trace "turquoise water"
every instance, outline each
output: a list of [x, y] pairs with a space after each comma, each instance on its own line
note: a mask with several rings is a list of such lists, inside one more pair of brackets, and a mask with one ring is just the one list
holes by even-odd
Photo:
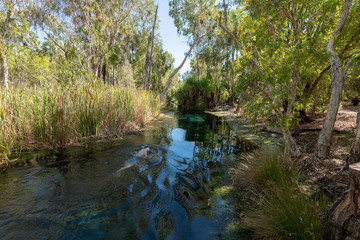
[[[121, 145], [100, 152], [84, 154], [80, 156], [50, 156], [29, 161], [26, 166], [11, 169], [0, 176], [0, 239], [198, 239], [224, 239], [225, 228], [233, 219], [232, 209], [221, 196], [215, 196], [209, 185], [228, 155], [239, 155], [252, 145], [232, 136], [231, 130], [224, 121], [211, 115], [199, 115], [181, 115], [161, 124], [160, 128], [146, 131], [142, 134], [126, 136]], [[142, 149], [148, 147], [149, 151], [146, 156], [137, 154]]]

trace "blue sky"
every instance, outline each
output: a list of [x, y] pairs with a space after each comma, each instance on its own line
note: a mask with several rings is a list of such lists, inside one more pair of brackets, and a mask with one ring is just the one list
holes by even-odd
[[[186, 38], [177, 34], [177, 30], [175, 26], [172, 18], [168, 15], [169, 11], [169, 5], [168, 0], [156, 0], [159, 5], [158, 13], [160, 21], [160, 33], [163, 43], [163, 49], [171, 53], [174, 58], [175, 58], [174, 67], [178, 67], [181, 63], [185, 55], [189, 48]], [[180, 71], [182, 74], [189, 70], [190, 70], [190, 58], [186, 62]]]
[[[175, 58], [174, 67], [178, 67], [182, 61], [186, 53], [189, 49], [186, 38], [177, 34], [177, 30], [175, 26], [172, 18], [168, 15], [169, 11], [169, 0], [156, 0], [159, 6], [158, 13], [160, 21], [160, 33], [163, 43], [163, 49], [171, 53], [174, 58]], [[190, 70], [190, 58], [188, 58], [186, 62], [180, 71], [181, 75], [187, 71]], [[216, 0], [216, 4], [222, 3], [222, 0]]]

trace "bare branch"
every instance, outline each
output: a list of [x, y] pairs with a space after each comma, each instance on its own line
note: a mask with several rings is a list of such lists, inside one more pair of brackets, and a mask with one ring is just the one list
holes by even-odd
[[171, 74], [165, 86], [163, 91], [160, 96], [160, 99], [164, 99], [166, 93], [174, 77], [183, 66], [185, 63], [187, 59], [191, 53], [193, 49], [196, 45], [206, 34], [207, 33], [205, 33], [200, 36], [196, 41], [195, 39], [189, 50], [185, 56], [182, 62]]
[[352, 61], [355, 59], [355, 56], [353, 56], [345, 63], [344, 68], [344, 75], [347, 75], [347, 73]]
[[53, 38], [45, 29], [43, 23], [41, 25], [42, 30], [52, 42], [62, 50], [65, 54], [66, 57], [67, 55], [67, 51]]
[[224, 27], [221, 23], [221, 17], [220, 15], [219, 21], [219, 25], [225, 32], [231, 36], [238, 46], [239, 47], [241, 47], [241, 43], [238, 40], [236, 36], [232, 33], [228, 27], [227, 22], [228, 22], [227, 13], [227, 8], [225, 2], [225, 0], [223, 0], [224, 12]]

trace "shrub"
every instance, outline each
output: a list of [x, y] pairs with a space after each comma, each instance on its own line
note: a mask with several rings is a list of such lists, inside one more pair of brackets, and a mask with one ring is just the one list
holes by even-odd
[[327, 201], [326, 197], [321, 193], [313, 193], [309, 184], [297, 166], [293, 165], [285, 168], [282, 163], [282, 157], [270, 152], [263, 151], [247, 157], [246, 161], [234, 170], [234, 174], [235, 184], [240, 191], [244, 191], [242, 202], [242, 210], [244, 214], [242, 221], [244, 227], [253, 231], [255, 236], [264, 239], [321, 239], [324, 237], [325, 229], [323, 217], [326, 211]]
[[213, 84], [210, 78], [202, 78], [198, 81], [195, 77], [191, 77], [186, 79], [182, 86], [178, 90], [176, 96], [178, 103], [178, 107], [179, 111], [184, 112], [197, 112], [205, 110], [207, 108], [212, 107], [214, 88]]

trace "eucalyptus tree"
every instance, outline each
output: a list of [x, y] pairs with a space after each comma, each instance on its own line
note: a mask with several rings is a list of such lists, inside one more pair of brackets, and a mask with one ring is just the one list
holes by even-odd
[[[318, 54], [320, 49], [326, 49], [323, 40], [327, 38], [329, 29], [333, 21], [337, 5], [333, 2], [323, 1], [287, 0], [289, 1], [268, 0], [262, 1], [250, 0], [241, 2], [241, 7], [247, 14], [243, 20], [244, 30], [241, 34], [243, 47], [242, 58], [239, 68], [246, 71], [240, 80], [245, 91], [252, 91], [248, 96], [249, 101], [245, 105], [246, 110], [253, 118], [275, 116], [276, 123], [281, 127], [285, 142], [284, 161], [301, 156], [299, 149], [291, 135], [290, 128], [297, 120], [294, 110], [299, 108], [302, 90], [312, 77], [320, 73], [328, 65], [324, 60], [324, 54]], [[318, 62], [319, 69], [313, 67], [311, 62]]]
[[212, 79], [214, 90], [212, 102], [210, 105], [215, 106], [219, 100], [225, 101], [228, 100], [233, 91], [234, 71], [233, 65], [235, 56], [236, 49], [233, 46], [233, 42], [232, 38], [225, 34], [216, 27], [213, 31], [208, 33], [205, 41], [201, 42], [197, 55], [193, 57], [191, 64], [192, 68], [191, 75], [198, 76], [198, 78], [206, 77]]
[[184, 58], [180, 65], [172, 72], [161, 94], [162, 100], [170, 86], [173, 79], [178, 72], [183, 66], [186, 60], [190, 55], [193, 50], [207, 34], [213, 28], [214, 22], [215, 4], [215, 0], [204, 1], [200, 0], [170, 0], [169, 2], [170, 10], [169, 15], [174, 19], [174, 23], [177, 28], [179, 34], [187, 37], [190, 45], [190, 50], [186, 53]]
[[[28, 1], [24, 0], [2, 0], [0, 3], [0, 50], [1, 72], [1, 83], [7, 88], [9, 84], [8, 52], [9, 51], [10, 41], [13, 41], [17, 39], [25, 39], [25, 35], [29, 30], [30, 26], [25, 18], [24, 13], [27, 7]], [[20, 33], [23, 32], [23, 35]]]
[[154, 56], [152, 71], [153, 73], [150, 80], [151, 82], [151, 89], [155, 92], [160, 94], [163, 89], [166, 82], [173, 69], [174, 58], [172, 57], [171, 53], [168, 52], [163, 50], [160, 44], [155, 44], [154, 49]]
[[123, 43], [127, 33], [127, 23], [133, 14], [134, 10], [140, 8], [140, 6], [145, 6], [145, 2], [150, 2], [145, 0], [102, 1], [88, 0], [75, 1], [71, 0], [38, 0], [34, 8], [36, 23], [47, 36], [58, 47], [63, 51], [66, 58], [67, 58], [76, 51], [76, 55], [85, 69], [91, 69], [96, 77], [101, 77], [103, 74], [104, 65], [106, 58], [114, 48]]
[[[151, 76], [153, 59], [154, 43], [155, 34], [156, 20], [157, 20], [158, 4], [156, 7], [154, 19], [154, 23], [153, 24], [151, 33], [148, 40], [147, 51], [146, 55], [145, 72], [145, 76], [144, 85], [145, 89], [149, 90], [151, 87]], [[151, 51], [150, 48], [150, 43], [151, 45]]]
[[105, 58], [114, 47], [119, 45], [121, 41], [121, 37], [126, 30], [123, 24], [130, 15], [136, 4], [140, 3], [140, 0], [119, 1], [105, 1], [85, 0], [83, 1], [69, 1], [66, 10], [72, 17], [77, 32], [81, 33], [80, 38], [85, 46], [81, 48], [86, 50], [87, 60], [88, 66], [90, 66], [96, 76], [101, 78]]
[[[315, 155], [321, 158], [325, 158], [329, 156], [331, 144], [331, 137], [334, 127], [339, 107], [342, 97], [344, 82], [352, 62], [356, 56], [360, 54], [360, 48], [358, 47], [350, 51], [348, 50], [355, 47], [351, 47], [359, 38], [360, 30], [358, 12], [360, 9], [358, 1], [354, 4], [352, 0], [345, 0], [343, 10], [340, 18], [329, 40], [328, 39], [327, 51], [330, 57], [330, 61], [332, 76], [332, 92], [324, 124], [319, 136], [316, 147]], [[345, 56], [341, 56], [344, 54], [339, 53], [336, 47], [336, 42], [345, 28], [346, 43], [344, 50], [348, 54]], [[352, 8], [353, 19], [348, 19]]]

